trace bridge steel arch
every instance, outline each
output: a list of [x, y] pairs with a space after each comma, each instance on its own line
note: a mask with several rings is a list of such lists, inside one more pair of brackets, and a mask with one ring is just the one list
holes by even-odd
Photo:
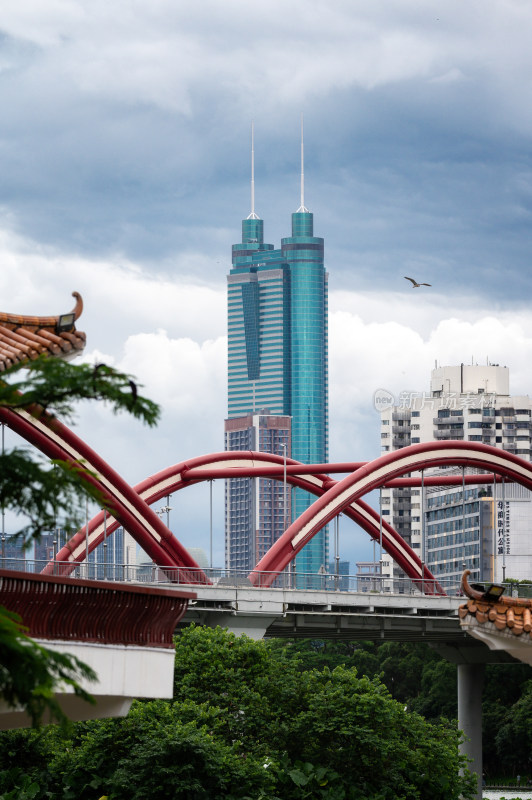
[[[134, 487], [136, 491], [146, 503], [151, 504], [171, 493], [205, 480], [234, 477], [235, 471], [246, 474], [255, 469], [270, 474], [273, 479], [282, 480], [283, 457], [268, 453], [247, 451], [237, 451], [212, 454], [197, 457], [167, 468], [146, 479]], [[393, 528], [383, 519], [382, 524], [382, 538], [383, 548], [405, 572], [411, 578], [420, 583], [428, 594], [446, 594], [428, 568], [422, 564], [418, 556]], [[102, 511], [89, 522], [88, 529], [79, 530], [57, 555], [58, 564], [49, 563], [45, 569], [47, 573], [60, 570], [62, 574], [69, 574], [86, 556], [87, 549], [90, 553], [102, 540], [104, 533], [104, 516]], [[361, 499], [344, 510], [345, 515], [352, 519], [376, 541], [381, 539], [381, 521], [378, 513]], [[287, 483], [319, 496], [336, 483], [328, 474], [288, 474]], [[307, 473], [309, 466], [287, 458], [287, 468], [296, 469], [300, 467]], [[106, 530], [109, 535], [121, 524], [111, 518], [107, 520]], [[178, 568], [174, 573], [182, 583], [184, 576]], [[276, 470], [276, 474], [268, 473], [270, 469]]]
[[[65, 461], [75, 467], [80, 467], [86, 471], [86, 479], [101, 492], [113, 515], [131, 534], [153, 560], [165, 569], [179, 567], [186, 575], [186, 567], [190, 568], [189, 583], [209, 583], [208, 579], [199, 566], [153, 511], [130, 485], [82, 440], [60, 422], [37, 408], [35, 416], [25, 410], [2, 408], [0, 412], [0, 420], [50, 458]], [[98, 546], [104, 535], [94, 541], [93, 546]]]
[[[401, 481], [404, 474], [434, 466], [455, 465], [479, 467], [532, 489], [532, 466], [518, 457], [488, 445], [459, 441], [419, 443], [361, 465], [346, 478], [337, 482], [326, 474], [286, 475], [291, 484], [318, 495], [318, 499], [290, 526], [249, 575], [251, 582], [269, 585], [313, 536], [337, 514], [344, 513], [355, 521], [376, 540], [382, 534], [383, 547], [410, 578], [427, 582], [428, 592], [444, 593], [430, 572], [391, 526], [360, 499], [364, 494], [382, 486]], [[0, 409], [0, 420], [6, 424], [51, 458], [63, 460], [90, 470], [88, 480], [98, 487], [113, 512], [109, 530], [122, 523], [154, 561], [169, 571], [178, 569], [181, 582], [209, 582], [199, 566], [145, 501], [154, 502], [164, 495], [212, 476], [212, 465], [216, 464], [219, 477], [234, 477], [237, 468], [252, 469], [259, 463], [281, 466], [285, 460], [272, 454], [237, 452], [201, 456], [162, 471], [132, 488], [82, 440], [61, 423], [42, 412], [33, 415], [24, 410]], [[58, 555], [58, 560], [70, 562], [64, 565], [69, 572], [86, 556], [85, 534], [79, 531]], [[91, 522], [89, 552], [104, 539], [104, 511]], [[310, 469], [290, 459], [286, 461], [293, 469], [302, 466], [302, 473]], [[80, 550], [80, 538], [85, 542], [85, 551]]]
[[[279, 480], [283, 478], [284, 461], [281, 457], [262, 452], [242, 451], [225, 452], [193, 458], [162, 470], [133, 487], [150, 506], [167, 495], [192, 485], [209, 480], [240, 477], [267, 477]], [[85, 526], [77, 532], [57, 555], [58, 563], [50, 563], [45, 571], [50, 574], [54, 571], [68, 574], [96, 547], [103, 541], [103, 537], [114, 532], [120, 524], [109, 516], [105, 522], [103, 510], [88, 522], [88, 531]], [[388, 553], [412, 579], [431, 581], [438, 590], [433, 577], [426, 567], [422, 576], [421, 563], [417, 555], [404, 541], [400, 535], [383, 519], [383, 545]], [[328, 475], [317, 475], [312, 472], [317, 467], [330, 467], [331, 471], [346, 472], [348, 467], [359, 462], [326, 465], [305, 465], [287, 458], [287, 483], [318, 495], [337, 482]], [[380, 540], [380, 516], [368, 505], [361, 500], [345, 513], [359, 525], [375, 540]], [[462, 485], [462, 478], [457, 476], [424, 477], [424, 485]], [[397, 478], [386, 482], [385, 487], [408, 487], [421, 486], [421, 478], [412, 476], [407, 478]], [[465, 475], [463, 481], [467, 484], [491, 484], [500, 477], [489, 474], [485, 475]], [[389, 542], [390, 536], [395, 542], [395, 546]], [[366, 462], [361, 462], [359, 466], [365, 466]]]
[[326, 490], [298, 519], [293, 522], [257, 565], [249, 577], [253, 584], [269, 585], [294, 557], [333, 517], [342, 512], [366, 493], [382, 486], [392, 479], [411, 472], [439, 466], [457, 466], [472, 467], [490, 471], [532, 490], [532, 465], [515, 455], [489, 445], [480, 443], [450, 440], [415, 444], [384, 455], [358, 469]]

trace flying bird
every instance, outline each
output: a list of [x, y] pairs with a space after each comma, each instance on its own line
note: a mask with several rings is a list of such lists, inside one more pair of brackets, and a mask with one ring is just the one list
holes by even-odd
[[421, 286], [431, 286], [431, 284], [425, 283], [418, 283], [417, 281], [410, 277], [404, 276], [406, 280], [410, 280], [412, 284], [412, 288], [418, 288]]

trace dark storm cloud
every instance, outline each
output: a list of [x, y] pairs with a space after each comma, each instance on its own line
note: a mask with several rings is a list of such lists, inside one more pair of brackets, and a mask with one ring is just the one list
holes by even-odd
[[532, 189], [530, 149], [532, 126], [527, 100], [531, 77], [528, 41], [532, 20], [527, 6], [517, 2], [427, 3], [400, 2], [367, 4], [273, 3], [261, 8], [240, 2], [206, 3], [196, 10], [187, 4], [117, 4], [112, 7], [79, 1], [7, 14], [0, 46], [0, 101], [4, 110], [0, 136], [1, 183], [0, 202], [18, 233], [66, 251], [105, 256], [118, 253], [157, 269], [188, 249], [201, 250], [214, 262], [203, 278], [218, 281], [220, 259], [227, 259], [231, 242], [238, 240], [240, 219], [249, 212], [249, 130], [251, 117], [256, 123], [256, 203], [273, 243], [289, 233], [290, 213], [299, 205], [299, 112], [305, 111], [307, 203], [316, 214], [316, 234], [326, 236], [328, 265], [338, 286], [391, 286], [408, 268], [437, 283], [445, 280], [449, 293], [472, 289], [516, 301], [531, 289], [528, 265]]

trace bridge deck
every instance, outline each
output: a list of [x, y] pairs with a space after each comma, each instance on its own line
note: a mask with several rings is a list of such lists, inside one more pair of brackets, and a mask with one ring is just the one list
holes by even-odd
[[192, 624], [225, 627], [237, 634], [245, 633], [253, 638], [301, 638], [378, 641], [425, 642], [435, 648], [444, 658], [455, 663], [518, 663], [504, 651], [493, 651], [461, 629], [457, 609], [465, 601], [462, 596], [432, 597], [420, 595], [331, 591], [311, 591], [233, 586], [195, 586], [196, 600], [191, 601], [178, 628]]
[[361, 639], [382, 639], [467, 642], [471, 639], [459, 627], [458, 606], [465, 601], [460, 597], [426, 597], [419, 594], [413, 595], [355, 592], [274, 589], [228, 586], [193, 586], [198, 598], [191, 602], [181, 624], [182, 626], [192, 623], [233, 627], [226, 621], [232, 617], [236, 627], [245, 619], [255, 619], [255, 625], [263, 627], [267, 637], [291, 637]]

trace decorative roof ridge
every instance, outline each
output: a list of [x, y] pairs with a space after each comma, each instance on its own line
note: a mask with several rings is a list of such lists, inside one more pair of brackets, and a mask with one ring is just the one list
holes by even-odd
[[465, 603], [459, 606], [458, 611], [460, 626], [469, 634], [485, 644], [492, 650], [504, 650], [513, 657], [528, 664], [532, 664], [532, 599], [501, 597], [504, 587], [500, 584], [490, 584], [486, 590], [482, 585], [472, 586], [466, 580], [471, 571], [467, 570], [462, 575], [462, 589], [467, 596]]
[[[12, 314], [3, 312], [0, 312], [0, 323], [19, 325], [28, 325], [45, 327], [46, 326], [56, 326], [61, 315], [37, 317], [38, 316]], [[81, 316], [83, 309], [83, 301], [81, 296], [77, 291], [73, 291], [72, 295], [76, 300], [75, 306], [70, 313], [74, 315], [74, 320], [76, 320]]]
[[461, 586], [463, 591], [466, 596], [473, 600], [480, 601], [491, 606], [496, 605], [500, 605], [510, 607], [517, 607], [532, 608], [532, 598], [517, 598], [504, 596], [500, 596], [496, 598], [488, 598], [484, 592], [474, 588], [468, 583], [467, 577], [471, 574], [470, 570], [465, 570], [462, 576]]
[[54, 316], [31, 316], [0, 312], [0, 373], [16, 364], [22, 364], [35, 359], [42, 355], [49, 355], [65, 359], [74, 358], [82, 352], [85, 346], [86, 336], [84, 332], [77, 330], [75, 324], [83, 310], [83, 301], [79, 292], [72, 292], [76, 302], [72, 311]]

